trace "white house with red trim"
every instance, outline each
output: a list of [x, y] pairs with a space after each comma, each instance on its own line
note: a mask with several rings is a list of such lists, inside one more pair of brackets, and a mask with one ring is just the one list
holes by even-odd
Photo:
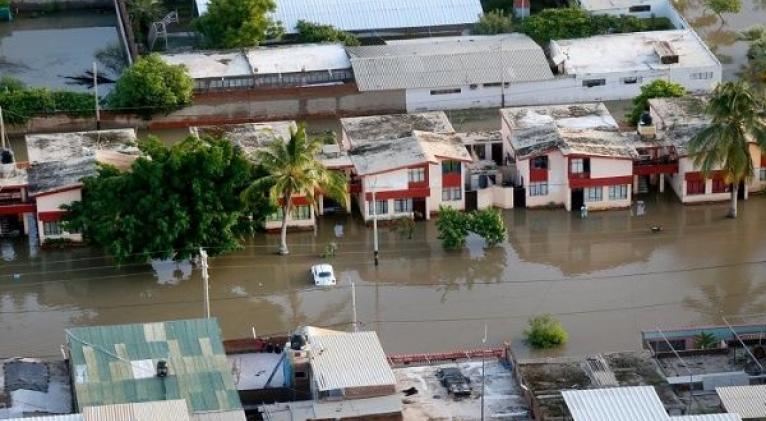
[[[230, 124], [211, 126], [199, 126], [190, 128], [191, 133], [196, 136], [224, 136], [240, 148], [251, 160], [255, 160], [256, 152], [265, 148], [276, 138], [280, 138], [287, 142], [290, 138], [291, 132], [297, 129], [296, 121], [276, 121], [274, 122]], [[322, 215], [325, 211], [334, 210], [351, 210], [348, 204], [345, 209], [340, 209], [337, 203], [323, 196], [319, 192], [318, 205], [316, 209], [303, 194], [292, 197], [293, 211], [287, 218], [288, 228], [314, 228], [317, 214]], [[347, 155], [342, 151], [338, 145], [326, 145], [316, 158], [329, 169], [343, 172], [350, 177], [352, 165]], [[265, 224], [265, 229], [270, 231], [280, 229], [282, 222], [282, 212], [280, 208], [275, 213], [267, 217]]]
[[[691, 139], [709, 125], [710, 121], [704, 112], [706, 104], [705, 98], [689, 96], [678, 98], [658, 98], [649, 100], [649, 110], [652, 121], [648, 131], [655, 142], [672, 151], [677, 167], [676, 173], [669, 177], [669, 182], [676, 194], [683, 203], [696, 203], [729, 200], [731, 187], [722, 171], [715, 170], [705, 179], [688, 151], [688, 144]], [[739, 190], [740, 199], [747, 199], [750, 192], [759, 192], [766, 188], [766, 157], [756, 143], [752, 142], [749, 147], [754, 170], [754, 177], [744, 183]]]
[[583, 205], [592, 210], [630, 207], [633, 178], [633, 161], [637, 156], [637, 152], [627, 137], [618, 131], [617, 123], [602, 103], [508, 108], [501, 110], [501, 132], [511, 145], [511, 156], [515, 163], [513, 171], [514, 184], [520, 193], [514, 199], [514, 207], [524, 207], [564, 206], [568, 210], [579, 210]]
[[73, 241], [82, 241], [81, 233], [64, 231], [61, 220], [65, 212], [61, 207], [82, 199], [82, 178], [96, 174], [98, 162], [109, 164], [126, 170], [140, 153], [136, 145], [136, 137], [134, 129], [120, 129], [98, 131], [26, 135], [26, 141], [29, 161], [28, 176], [28, 194], [35, 199], [37, 215], [37, 233], [41, 243], [55, 239], [65, 239]]
[[34, 216], [36, 209], [34, 201], [28, 194], [28, 179], [26, 167], [27, 163], [9, 162], [11, 163], [0, 164], [0, 236], [15, 235], [27, 235], [30, 230], [30, 224], [34, 224]]

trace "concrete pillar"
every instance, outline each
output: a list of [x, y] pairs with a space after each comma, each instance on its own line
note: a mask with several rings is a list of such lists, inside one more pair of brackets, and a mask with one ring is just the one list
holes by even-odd
[[665, 177], [663, 173], [660, 173], [659, 176], [659, 191], [660, 193], [664, 193], [665, 187]]
[[429, 198], [430, 197], [426, 197], [425, 200], [425, 214], [424, 216], [426, 220], [430, 220]]
[[22, 214], [23, 230], [23, 234], [28, 236], [29, 232], [29, 221], [31, 213], [24, 213]]
[[633, 175], [633, 194], [638, 194], [639, 184], [639, 176], [637, 175]]

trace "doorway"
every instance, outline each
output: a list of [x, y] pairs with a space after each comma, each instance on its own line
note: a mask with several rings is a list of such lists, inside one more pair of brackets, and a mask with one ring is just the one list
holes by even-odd
[[584, 201], [584, 190], [581, 188], [571, 189], [571, 211], [580, 211], [585, 202]]
[[465, 211], [469, 212], [474, 211], [478, 209], [478, 191], [474, 190], [475, 191], [465, 191]]
[[503, 145], [500, 143], [495, 143], [491, 144], [491, 153], [492, 159], [495, 163], [497, 165], [502, 167], [504, 159], [503, 154]]
[[513, 196], [513, 208], [526, 208], [526, 191], [525, 187], [514, 187]]
[[412, 207], [415, 220], [425, 220], [427, 215], [426, 200], [425, 198], [412, 198]]

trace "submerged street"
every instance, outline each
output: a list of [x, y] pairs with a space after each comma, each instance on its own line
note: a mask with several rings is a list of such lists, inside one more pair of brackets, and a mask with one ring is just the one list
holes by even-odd
[[[290, 233], [288, 239], [292, 254], [286, 258], [275, 255], [278, 235], [255, 234], [240, 252], [210, 259], [212, 314], [218, 318], [227, 339], [252, 335], [253, 326], [259, 335], [278, 334], [303, 324], [350, 329], [352, 306], [350, 282], [355, 282], [360, 329], [376, 329], [388, 352], [441, 351], [479, 346], [486, 320], [490, 345], [513, 340], [516, 353], [529, 355], [521, 337], [529, 316], [549, 312], [559, 317], [571, 336], [568, 344], [555, 353], [573, 355], [640, 348], [640, 330], [684, 325], [721, 323], [721, 315], [766, 313], [766, 238], [761, 227], [766, 221], [766, 197], [756, 196], [741, 204], [739, 220], [724, 219], [726, 204], [682, 207], [671, 193], [647, 199], [647, 215], [633, 217], [631, 210], [593, 213], [586, 220], [562, 210], [510, 210], [504, 212], [509, 238], [502, 248], [484, 250], [481, 238], [471, 237], [464, 252], [444, 252], [438, 239], [434, 221], [418, 223], [412, 240], [387, 227], [381, 227], [381, 260], [378, 268], [372, 263], [372, 231], [350, 216], [323, 217], [317, 232]], [[117, 267], [98, 251], [86, 248], [63, 250], [39, 250], [24, 239], [2, 240], [0, 273], [0, 356], [56, 356], [66, 327], [169, 320], [203, 316], [203, 292], [199, 271], [188, 263], [161, 262]], [[314, 289], [308, 270], [331, 240], [338, 244], [338, 254], [328, 261], [334, 266], [339, 285], [328, 289]], [[663, 227], [660, 233], [651, 233], [653, 224]]]

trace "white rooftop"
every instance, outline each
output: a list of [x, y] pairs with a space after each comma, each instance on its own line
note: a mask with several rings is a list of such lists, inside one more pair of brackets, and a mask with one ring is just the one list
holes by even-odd
[[264, 148], [276, 138], [280, 138], [287, 142], [291, 136], [291, 131], [297, 127], [295, 121], [274, 121], [276, 122], [226, 124], [211, 126], [196, 126], [190, 127], [191, 134], [198, 137], [207, 135], [212, 136], [222, 136], [241, 148], [245, 154], [249, 156], [258, 150]]
[[389, 414], [395, 414], [401, 412], [402, 406], [401, 399], [397, 394], [363, 399], [353, 399], [337, 401], [296, 401], [259, 406], [264, 421], [303, 421], [319, 419], [364, 419], [364, 417], [372, 417]]
[[310, 363], [315, 383], [318, 391], [324, 391], [350, 388], [395, 385], [396, 380], [376, 333], [372, 331], [360, 332], [345, 332], [309, 327], [305, 327], [308, 348], [312, 351]]
[[344, 48], [342, 44], [301, 44], [288, 46], [270, 47], [247, 49], [245, 53], [254, 74], [271, 74], [348, 69], [352, 67]]
[[136, 145], [136, 135], [134, 129], [116, 129], [108, 130], [80, 132], [35, 134], [25, 135], [28, 154], [28, 161], [33, 164], [40, 162], [63, 161], [76, 158], [87, 157], [95, 157], [100, 160], [99, 154], [103, 151], [135, 156], [140, 152]]
[[436, 133], [454, 133], [454, 129], [446, 114], [442, 111], [420, 113], [380, 115], [346, 118], [341, 118], [340, 122], [344, 133], [352, 146], [367, 142], [377, 141], [387, 139], [396, 139], [411, 136], [414, 130], [426, 131]]
[[83, 408], [83, 413], [84, 421], [142, 421], [146, 420], [161, 421], [190, 421], [189, 410], [184, 399], [129, 403], [87, 407]]
[[749, 386], [739, 386], [717, 387], [716, 391], [724, 408], [730, 413], [735, 413], [744, 419], [753, 418], [766, 418], [766, 385], [751, 385]]
[[668, 421], [669, 417], [662, 403], [653, 386], [638, 386], [634, 387], [622, 387], [586, 390], [570, 390], [560, 392], [571, 414], [574, 421]]
[[162, 54], [162, 59], [169, 64], [184, 65], [193, 79], [232, 77], [245, 77], [251, 75], [250, 66], [245, 55], [238, 51], [227, 52], [205, 51], [198, 51], [194, 52], [190, 52], [170, 54]]
[[[690, 30], [668, 30], [605, 35], [579, 39], [559, 40], [551, 41], [551, 54], [555, 63], [563, 60], [565, 73], [572, 75], [582, 75], [695, 67], [720, 67], [720, 63], [695, 34]], [[663, 41], [668, 42], [679, 56], [679, 62], [675, 64], [661, 64], [659, 57], [655, 51], [655, 45]]]
[[250, 352], [252, 353], [234, 354], [227, 355], [227, 359], [232, 367], [232, 371], [236, 388], [241, 391], [248, 390], [264, 389], [268, 380], [272, 373], [275, 373], [269, 385], [271, 387], [281, 387], [285, 386], [282, 354], [278, 354], [267, 352]]

